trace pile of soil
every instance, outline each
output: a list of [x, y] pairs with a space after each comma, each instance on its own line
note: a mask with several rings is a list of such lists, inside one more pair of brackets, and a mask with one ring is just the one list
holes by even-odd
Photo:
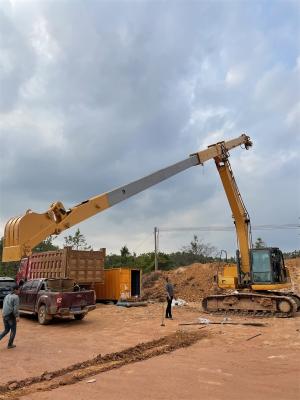
[[[217, 292], [217, 288], [213, 278], [217, 273], [219, 263], [200, 264], [202, 263], [195, 263], [188, 266], [182, 267], [169, 271], [159, 271], [144, 275], [143, 280], [143, 299], [146, 300], [165, 301], [166, 297], [165, 286], [165, 277], [168, 277], [174, 286], [175, 293], [175, 297], [190, 302], [195, 302], [200, 300], [206, 296]], [[299, 294], [300, 294], [300, 258], [286, 260], [285, 263], [290, 273], [292, 284], [292, 290]]]
[[294, 258], [296, 259], [291, 259], [285, 260], [285, 264], [290, 274], [292, 285], [292, 290], [298, 294], [300, 295], [300, 258]]
[[144, 276], [143, 281], [143, 299], [148, 300], [165, 301], [166, 297], [165, 286], [166, 284], [165, 277], [169, 277], [174, 287], [175, 297], [186, 301], [195, 302], [210, 294], [215, 293], [216, 287], [214, 280], [214, 276], [217, 272], [217, 264], [212, 263], [208, 264], [194, 263], [189, 266], [181, 267], [171, 271], [161, 271], [153, 272]]

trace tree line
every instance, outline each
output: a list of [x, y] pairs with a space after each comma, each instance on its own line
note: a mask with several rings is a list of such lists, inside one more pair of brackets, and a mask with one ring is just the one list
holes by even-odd
[[[179, 251], [173, 252], [168, 254], [163, 252], [158, 252], [158, 268], [161, 270], [168, 270], [194, 263], [207, 263], [219, 261], [221, 252], [215, 247], [208, 243], [205, 243], [194, 234], [192, 239], [188, 245], [184, 245]], [[120, 254], [110, 254], [105, 257], [105, 268], [128, 266], [140, 269], [144, 272], [149, 272], [154, 270], [155, 260], [155, 253], [151, 252], [143, 253], [138, 255], [129, 251], [126, 244], [120, 250]], [[64, 247], [68, 246], [76, 250], [92, 250], [92, 247], [88, 244], [84, 235], [77, 229], [74, 235], [69, 235], [64, 238]], [[10, 276], [15, 277], [20, 262], [12, 262], [6, 263], [0, 262], [0, 275]], [[39, 252], [59, 250], [59, 246], [53, 244], [54, 237], [49, 237], [33, 249], [33, 252]], [[300, 257], [300, 249], [295, 251], [283, 253], [285, 258], [293, 258]], [[262, 248], [268, 246], [260, 236], [254, 243], [254, 248]], [[3, 246], [3, 237], [0, 240], [0, 254], [2, 254]], [[229, 262], [236, 262], [232, 257], [226, 260]]]

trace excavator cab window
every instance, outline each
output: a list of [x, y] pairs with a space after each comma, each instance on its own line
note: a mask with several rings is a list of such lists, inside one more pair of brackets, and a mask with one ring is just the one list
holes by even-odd
[[251, 251], [252, 267], [252, 279], [253, 283], [268, 283], [272, 282], [272, 275], [270, 253], [269, 249], [254, 249]]
[[281, 251], [277, 248], [267, 248], [263, 249], [251, 249], [252, 271], [252, 279], [253, 283], [285, 283], [287, 280], [287, 276]]

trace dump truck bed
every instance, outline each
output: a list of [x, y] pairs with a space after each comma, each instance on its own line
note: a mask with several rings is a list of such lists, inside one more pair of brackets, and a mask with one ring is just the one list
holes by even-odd
[[17, 277], [18, 282], [32, 279], [47, 278], [71, 278], [79, 284], [85, 284], [104, 283], [104, 271], [105, 249], [102, 249], [98, 251], [89, 251], [73, 250], [69, 247], [67, 247], [62, 250], [36, 253], [32, 254], [30, 257], [22, 259]]

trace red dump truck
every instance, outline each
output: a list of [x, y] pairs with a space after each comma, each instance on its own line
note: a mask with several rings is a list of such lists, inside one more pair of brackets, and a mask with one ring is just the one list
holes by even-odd
[[46, 279], [53, 278], [68, 278], [72, 279], [82, 288], [93, 289], [96, 282], [97, 283], [104, 283], [104, 265], [106, 248], [104, 248], [97, 251], [88, 251], [74, 250], [70, 247], [66, 247], [62, 250], [34, 253], [30, 256], [21, 260], [20, 266], [16, 278], [17, 283], [21, 284], [29, 280], [42, 278]]

